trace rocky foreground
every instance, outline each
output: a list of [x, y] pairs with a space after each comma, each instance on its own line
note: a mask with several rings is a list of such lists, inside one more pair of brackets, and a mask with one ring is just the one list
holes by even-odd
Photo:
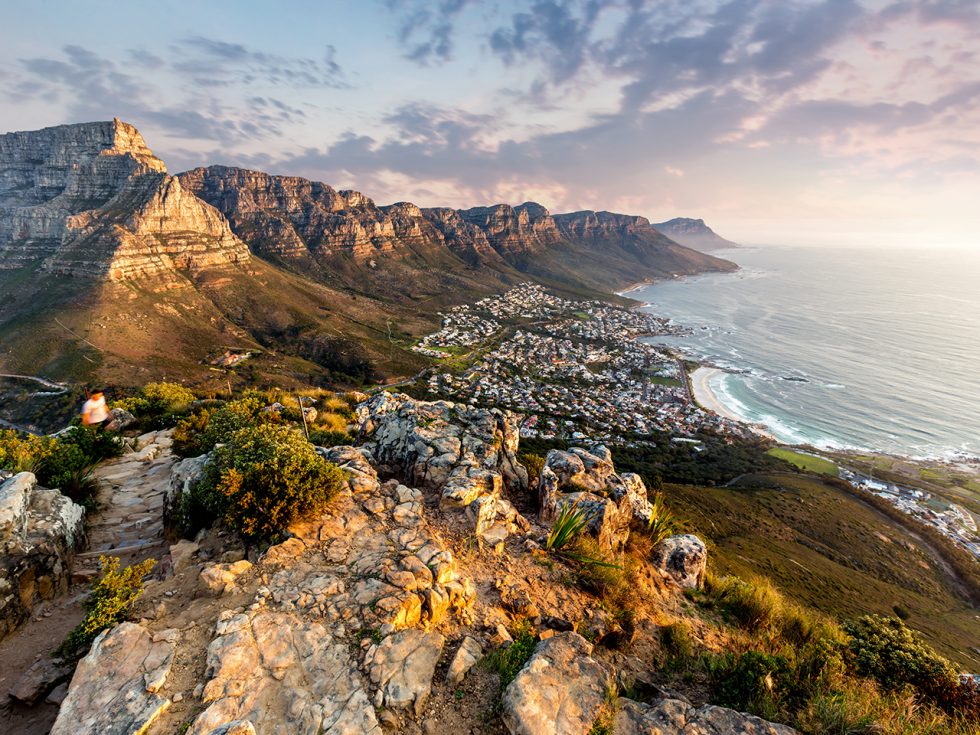
[[[345, 470], [347, 481], [328, 513], [293, 527], [291, 538], [258, 554], [216, 528], [170, 546], [140, 604], [138, 622], [125, 622], [101, 634], [75, 670], [51, 733], [61, 735], [189, 732], [193, 735], [454, 732], [587, 734], [601, 717], [618, 733], [791, 733], [791, 729], [718, 707], [693, 705], [684, 698], [647, 684], [651, 661], [645, 640], [657, 627], [648, 620], [626, 629], [589, 594], [546, 581], [547, 556], [541, 548], [556, 510], [568, 502], [590, 510], [589, 532], [603, 548], [620, 549], [650, 511], [640, 478], [617, 474], [604, 447], [550, 452], [539, 486], [541, 513], [520, 512], [531, 503], [526, 472], [516, 459], [517, 435], [514, 418], [507, 413], [381, 393], [356, 408], [360, 445], [317, 449]], [[705, 563], [704, 545], [694, 536], [680, 536], [659, 545], [643, 591], [658, 610], [677, 613], [683, 603], [682, 588], [698, 585]], [[522, 623], [535, 631], [540, 642], [503, 692], [483, 658], [512, 644], [511, 632]], [[207, 463], [207, 455], [175, 462], [159, 503], [161, 515], [174, 508]], [[151, 442], [153, 456], [130, 461], [144, 469], [173, 461], [166, 435]], [[22, 497], [23, 474], [0, 487], [1, 509]], [[638, 698], [617, 696], [617, 685], [628, 685]]]

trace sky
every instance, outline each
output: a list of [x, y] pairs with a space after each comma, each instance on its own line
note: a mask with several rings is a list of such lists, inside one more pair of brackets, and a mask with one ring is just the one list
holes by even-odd
[[980, 246], [980, 0], [705, 0], [477, 2], [473, 0], [363, 0], [356, 2], [210, 0], [127, 3], [0, 0], [0, 132], [118, 117], [135, 125], [172, 172], [218, 163], [306, 177], [361, 191], [382, 204], [398, 201], [457, 207], [536, 200], [554, 212], [600, 209], [644, 215], [656, 222], [676, 216], [700, 217], [725, 237], [748, 244]]

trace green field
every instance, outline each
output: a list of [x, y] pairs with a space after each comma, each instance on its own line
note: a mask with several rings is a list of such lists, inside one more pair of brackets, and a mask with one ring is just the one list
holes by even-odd
[[922, 541], [860, 500], [811, 476], [785, 474], [743, 477], [744, 487], [701, 487], [666, 484], [665, 495], [670, 510], [683, 520], [687, 529], [703, 535], [709, 545], [709, 564], [717, 571], [750, 578], [753, 574], [767, 576], [790, 597], [840, 620], [871, 612], [895, 616], [897, 610], [908, 616], [907, 624], [923, 633], [929, 643], [970, 672], [980, 669], [980, 652], [975, 648], [980, 628], [980, 612], [958, 596]]
[[781, 459], [797, 467], [802, 470], [819, 474], [834, 476], [838, 476], [838, 470], [837, 465], [830, 461], [822, 458], [781, 447], [777, 447], [766, 452], [771, 456]]

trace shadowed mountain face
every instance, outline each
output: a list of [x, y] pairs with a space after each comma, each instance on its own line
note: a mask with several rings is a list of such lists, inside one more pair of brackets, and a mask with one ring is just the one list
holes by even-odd
[[404, 266], [406, 259], [420, 265], [441, 258], [440, 266], [465, 273], [465, 266], [479, 267], [480, 278], [494, 278], [495, 272], [509, 276], [517, 271], [581, 286], [608, 288], [647, 279], [710, 270], [733, 270], [733, 264], [686, 248], [657, 232], [644, 217], [587, 211], [552, 216], [541, 204], [529, 202], [513, 207], [504, 204], [461, 210], [442, 208], [423, 209], [407, 202], [380, 207], [361, 193], [335, 190], [323, 183], [219, 166], [191, 170], [178, 176], [185, 187], [227, 215], [236, 234], [248, 243], [255, 253], [306, 267], [317, 266], [334, 273], [355, 264], [355, 271]]
[[657, 223], [653, 225], [655, 229], [677, 242], [691, 248], [706, 250], [713, 250], [739, 247], [739, 245], [718, 235], [700, 219], [683, 218], [679, 217], [662, 223]]
[[641, 280], [709, 270], [733, 270], [734, 264], [686, 248], [660, 234], [644, 218], [593, 211], [553, 216], [538, 203], [457, 209], [420, 207], [404, 202], [380, 207], [365, 195], [300, 178], [212, 165], [172, 177], [134, 127], [116, 120], [63, 126], [0, 136], [0, 344], [0, 367], [49, 376], [140, 383], [156, 377], [207, 375], [207, 359], [229, 346], [263, 351], [280, 372], [289, 355], [296, 375], [351, 376], [410, 373], [425, 363], [405, 347], [438, 322], [438, 311], [449, 305], [473, 300], [531, 278], [550, 287], [589, 296]]

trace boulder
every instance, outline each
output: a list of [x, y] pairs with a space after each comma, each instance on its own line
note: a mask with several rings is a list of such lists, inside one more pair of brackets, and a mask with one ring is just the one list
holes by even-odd
[[376, 688], [375, 706], [397, 709], [412, 709], [416, 716], [420, 715], [430, 692], [436, 665], [441, 655], [445, 640], [438, 632], [426, 632], [416, 629], [406, 629], [393, 634], [369, 649], [365, 657], [365, 667], [368, 671], [370, 679]]
[[382, 391], [356, 407], [359, 434], [365, 439], [365, 446], [375, 458], [383, 474], [394, 474], [407, 484], [427, 490], [439, 491], [448, 505], [465, 507], [478, 497], [506, 492], [526, 492], [528, 485], [527, 473], [516, 457], [519, 440], [517, 416], [498, 409], [482, 409], [444, 401], [428, 402], [415, 400], [404, 394], [394, 394]]
[[451, 663], [447, 673], [447, 680], [452, 687], [461, 683], [470, 669], [483, 658], [483, 651], [479, 641], [467, 635], [461, 643]]
[[760, 718], [725, 708], [709, 705], [697, 707], [676, 699], [666, 699], [650, 704], [639, 703], [627, 698], [619, 698], [613, 728], [616, 735], [687, 735], [695, 733], [715, 733], [727, 735], [797, 735], [797, 731], [788, 726], [769, 722]]
[[74, 553], [84, 539], [84, 508], [56, 490], [39, 487], [33, 473], [22, 472], [4, 481], [0, 487], [0, 640], [28, 618], [35, 605], [67, 590]]
[[9, 692], [10, 697], [24, 704], [31, 706], [35, 704], [48, 694], [55, 686], [66, 681], [71, 676], [73, 669], [72, 665], [61, 660], [48, 657], [41, 657], [21, 675]]
[[651, 562], [659, 569], [683, 588], [698, 588], [702, 583], [707, 561], [707, 550], [703, 541], [697, 536], [690, 534], [672, 536], [659, 543], [654, 549], [651, 555]]
[[503, 721], [511, 735], [538, 735], [542, 733], [557, 735], [587, 735], [592, 727], [606, 698], [608, 673], [591, 655], [593, 646], [573, 631], [557, 634], [537, 644], [533, 655], [506, 689], [503, 696]]
[[175, 464], [171, 471], [170, 484], [164, 496], [163, 515], [168, 522], [173, 522], [180, 510], [183, 497], [189, 494], [194, 485], [203, 477], [204, 468], [209, 458], [209, 454], [204, 454], [197, 457], [183, 459]]
[[126, 735], [145, 732], [156, 718], [171, 705], [170, 700], [159, 693], [165, 686], [174, 657], [177, 638], [176, 630], [154, 634], [139, 625], [125, 622], [98, 635], [87, 655], [79, 662], [50, 735]]
[[629, 537], [632, 518], [632, 506], [627, 502], [617, 503], [612, 499], [585, 492], [564, 494], [559, 501], [559, 508], [565, 505], [573, 505], [589, 519], [584, 531], [595, 538], [599, 546], [614, 553], [622, 551]]
[[112, 408], [109, 412], [109, 421], [106, 428], [113, 431], [121, 431], [137, 423], [134, 415], [125, 409], [119, 408]]
[[210, 565], [203, 570], [200, 575], [201, 579], [212, 593], [219, 595], [235, 590], [237, 578], [242, 574], [250, 570], [253, 566], [248, 560], [241, 560], [237, 562]]

